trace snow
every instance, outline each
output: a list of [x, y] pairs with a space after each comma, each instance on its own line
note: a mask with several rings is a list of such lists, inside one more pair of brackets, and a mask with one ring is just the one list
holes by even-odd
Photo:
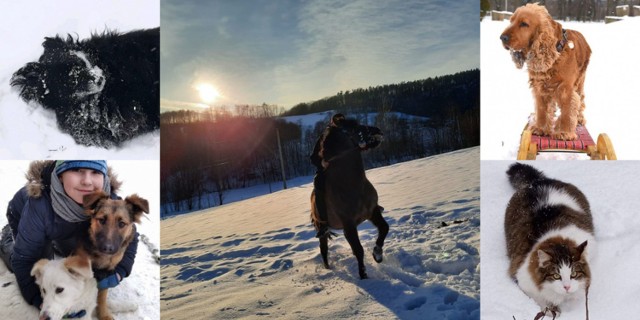
[[[549, 177], [574, 184], [585, 194], [590, 203], [594, 220], [597, 254], [591, 266], [592, 282], [589, 292], [589, 313], [591, 319], [637, 319], [640, 309], [637, 299], [640, 295], [639, 278], [637, 271], [637, 261], [640, 261], [640, 235], [637, 231], [640, 227], [640, 217], [635, 213], [640, 205], [640, 199], [636, 196], [639, 185], [636, 173], [640, 171], [640, 164], [636, 161], [628, 162], [620, 161], [613, 163], [591, 161], [587, 162], [563, 161], [539, 161], [527, 163], [541, 170]], [[507, 180], [506, 172], [512, 161], [482, 161], [481, 168], [481, 253], [481, 279], [482, 297], [481, 301], [482, 319], [533, 319], [540, 310], [535, 302], [523, 293], [508, 275], [508, 263], [503, 225], [506, 206], [514, 191]], [[560, 308], [563, 312], [559, 318], [564, 320], [585, 319], [584, 296], [580, 299]]]
[[[640, 159], [640, 149], [636, 147], [638, 135], [636, 131], [639, 114], [640, 97], [637, 92], [638, 76], [640, 72], [640, 65], [635, 58], [640, 55], [640, 47], [638, 41], [634, 41], [628, 36], [640, 33], [640, 18], [628, 18], [622, 21], [606, 24], [600, 22], [594, 23], [562, 22], [563, 28], [577, 30], [584, 35], [592, 50], [585, 83], [585, 96], [587, 127], [594, 139], [601, 133], [607, 133], [611, 139], [618, 159]], [[526, 66], [519, 70], [515, 66], [507, 50], [502, 47], [499, 36], [508, 25], [508, 21], [491, 21], [486, 17], [481, 23], [481, 159], [485, 160], [516, 159], [520, 136], [528, 115], [534, 111], [534, 103], [528, 81]], [[564, 154], [547, 154], [547, 158], [562, 159], [588, 158]]]
[[[131, 305], [137, 305], [137, 311], [114, 313], [116, 318], [125, 320], [144, 319], [160, 319], [160, 308], [159, 304], [160, 288], [160, 267], [156, 262], [151, 250], [158, 249], [160, 243], [159, 184], [159, 160], [123, 161], [109, 160], [108, 163], [123, 183], [121, 190], [118, 194], [123, 197], [136, 193], [149, 201], [150, 212], [138, 227], [138, 233], [149, 238], [149, 245], [139, 241], [136, 259], [131, 275], [120, 283], [116, 288], [109, 290], [109, 300], [111, 305], [119, 310], [131, 308]], [[0, 262], [0, 319], [36, 319], [38, 315], [37, 309], [27, 304], [22, 297], [16, 284], [14, 275], [7, 270], [3, 262]], [[24, 175], [28, 167], [28, 161], [1, 161], [0, 174], [3, 182], [0, 186], [0, 217], [0, 227], [7, 224], [7, 219], [5, 214], [8, 203], [18, 189], [24, 185], [26, 181]]]
[[279, 318], [283, 319], [334, 318], [424, 319], [426, 314], [431, 319], [479, 319], [479, 164], [479, 147], [449, 153], [370, 170], [366, 174], [380, 194], [380, 204], [386, 208], [383, 214], [391, 229], [384, 246], [385, 255], [383, 263], [376, 264], [370, 255], [378, 232], [368, 221], [359, 226], [359, 235], [365, 249], [365, 263], [370, 280], [359, 280], [355, 258], [342, 234], [329, 243], [329, 270], [323, 268], [314, 229], [309, 222], [309, 199], [312, 183], [251, 199], [162, 220], [162, 255], [161, 304], [163, 319], [226, 318]]
[[0, 53], [0, 129], [0, 159], [73, 159], [80, 158], [103, 159], [158, 159], [160, 140], [159, 130], [142, 135], [123, 144], [120, 148], [108, 150], [102, 148], [77, 145], [70, 135], [62, 133], [57, 127], [54, 113], [35, 104], [27, 104], [19, 98], [16, 90], [9, 85], [12, 74], [27, 63], [38, 60], [43, 51], [42, 44], [45, 36], [50, 36], [71, 34], [81, 39], [89, 37], [92, 32], [102, 32], [105, 28], [116, 29], [123, 32], [136, 29], [157, 27], [160, 23], [160, 4], [158, 0], [137, 1], [134, 5], [125, 0], [91, 3], [80, 0], [60, 2], [34, 1], [4, 2], [0, 5], [0, 20], [3, 26], [0, 30], [0, 43], [7, 44]]

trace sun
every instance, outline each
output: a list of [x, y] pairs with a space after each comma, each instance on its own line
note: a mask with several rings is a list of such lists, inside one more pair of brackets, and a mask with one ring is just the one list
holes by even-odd
[[199, 93], [200, 97], [203, 102], [208, 104], [216, 100], [220, 95], [218, 91], [213, 85], [207, 83], [203, 83], [196, 86], [196, 89]]

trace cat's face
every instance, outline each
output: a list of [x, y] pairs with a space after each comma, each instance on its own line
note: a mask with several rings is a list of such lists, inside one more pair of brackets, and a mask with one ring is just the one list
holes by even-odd
[[543, 250], [538, 250], [538, 258], [539, 266], [538, 271], [541, 281], [540, 285], [544, 291], [550, 290], [559, 295], [569, 295], [586, 288], [590, 280], [590, 272], [588, 264], [583, 255], [587, 242], [585, 242], [577, 246], [570, 246], [566, 244], [556, 244]]

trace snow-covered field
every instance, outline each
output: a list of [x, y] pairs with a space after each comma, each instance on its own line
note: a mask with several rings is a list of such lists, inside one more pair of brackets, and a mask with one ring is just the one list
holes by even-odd
[[[640, 174], [640, 161], [620, 161], [612, 162], [538, 161], [527, 163], [541, 170], [549, 177], [574, 184], [585, 194], [590, 203], [594, 219], [597, 254], [591, 266], [592, 282], [589, 292], [589, 309], [590, 319], [638, 319], [640, 308], [638, 301], [640, 294], [640, 277], [637, 272], [640, 259], [640, 217], [637, 213], [640, 201], [637, 195], [640, 191], [640, 183], [637, 178]], [[503, 223], [506, 206], [514, 191], [511, 187], [505, 173], [512, 161], [481, 161], [481, 270], [481, 301], [482, 319], [514, 319], [518, 320], [533, 319], [540, 310], [535, 302], [527, 297], [508, 276], [508, 264]], [[585, 320], [584, 297], [561, 308], [562, 313], [559, 319], [568, 320]]]
[[0, 159], [75, 159], [80, 158], [103, 159], [158, 159], [159, 155], [160, 135], [159, 130], [140, 136], [125, 143], [120, 148], [110, 150], [94, 147], [87, 147], [76, 144], [70, 135], [62, 133], [57, 127], [54, 113], [34, 104], [28, 104], [21, 100], [16, 92], [9, 84], [12, 74], [28, 62], [37, 61], [43, 51], [42, 44], [45, 37], [70, 34], [82, 39], [90, 36], [92, 32], [102, 32], [105, 28], [116, 29], [123, 32], [136, 29], [157, 27], [160, 23], [160, 4], [158, 0], [144, 0], [133, 3], [125, 0], [93, 2], [79, 0], [67, 1], [26, 1], [5, 1], [0, 4], [0, 42], [3, 48], [0, 52], [0, 118]]
[[[618, 159], [640, 159], [640, 150], [637, 145], [640, 97], [638, 93], [638, 77], [640, 66], [636, 58], [640, 53], [640, 38], [633, 36], [640, 33], [640, 17], [608, 24], [602, 22], [594, 23], [562, 22], [563, 27], [579, 31], [584, 35], [592, 50], [592, 54], [587, 71], [585, 86], [585, 95], [587, 127], [594, 139], [601, 133], [607, 133], [611, 139]], [[488, 16], [481, 23], [481, 159], [495, 160], [516, 158], [521, 133], [529, 114], [534, 111], [534, 103], [528, 81], [526, 66], [519, 70], [514, 65], [508, 52], [502, 46], [499, 36], [508, 25], [508, 21], [492, 21]], [[547, 154], [547, 158], [559, 158], [564, 159], [587, 158], [554, 154]]]
[[357, 274], [357, 264], [344, 237], [340, 235], [328, 244], [331, 270], [323, 269], [314, 230], [309, 221], [309, 196], [313, 185], [308, 184], [243, 201], [162, 220], [161, 310], [164, 319], [226, 319], [249, 318], [306, 319], [314, 318], [445, 319], [479, 319], [480, 290], [479, 283], [479, 148], [477, 147], [367, 171], [367, 175], [377, 189], [391, 230], [385, 244], [385, 260], [377, 265], [370, 254], [378, 233], [371, 223], [365, 222], [359, 228], [360, 238], [365, 248], [365, 262], [370, 280], [360, 280]]
[[[127, 308], [123, 306], [138, 305], [137, 310], [132, 312], [114, 313], [116, 319], [130, 320], [149, 319], [160, 319], [160, 308], [159, 304], [160, 288], [160, 267], [156, 262], [151, 250], [159, 248], [160, 240], [159, 187], [159, 161], [155, 160], [147, 161], [107, 161], [123, 183], [121, 190], [118, 194], [123, 197], [136, 193], [149, 201], [150, 212], [138, 227], [138, 232], [149, 239], [149, 244], [139, 242], [136, 259], [131, 275], [120, 283], [116, 288], [109, 290], [109, 302], [117, 308]], [[0, 319], [38, 319], [38, 310], [27, 304], [22, 297], [15, 281], [15, 276], [7, 270], [5, 264], [0, 261]], [[28, 166], [29, 161], [0, 161], [0, 175], [2, 182], [0, 189], [0, 227], [6, 225], [7, 221], [5, 214], [8, 202], [19, 188], [25, 184], [24, 174]]]

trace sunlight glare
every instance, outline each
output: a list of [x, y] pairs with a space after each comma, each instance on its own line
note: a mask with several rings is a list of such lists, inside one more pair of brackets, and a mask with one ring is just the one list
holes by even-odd
[[217, 89], [210, 84], [206, 83], [202, 83], [197, 86], [196, 89], [199, 93], [200, 97], [203, 102], [208, 104], [216, 100], [220, 95]]

